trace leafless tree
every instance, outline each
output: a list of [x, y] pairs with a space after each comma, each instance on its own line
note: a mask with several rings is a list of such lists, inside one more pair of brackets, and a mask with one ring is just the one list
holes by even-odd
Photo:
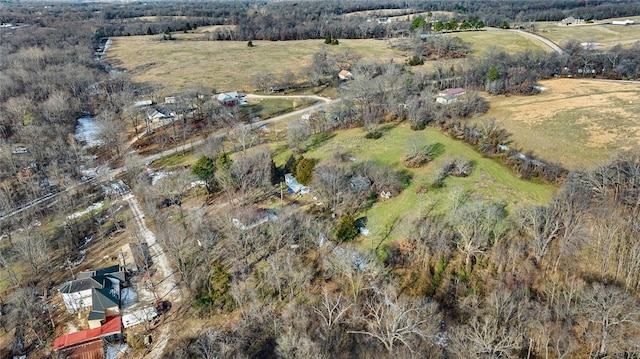
[[384, 293], [371, 295], [363, 304], [362, 310], [363, 320], [363, 329], [350, 331], [350, 333], [369, 336], [377, 340], [386, 349], [388, 357], [392, 357], [398, 346], [403, 346], [413, 353], [416, 340], [420, 341], [433, 340], [439, 330], [441, 317], [436, 304], [418, 299], [414, 300], [390, 297]]
[[299, 153], [304, 152], [304, 144], [311, 134], [310, 128], [307, 122], [300, 120], [294, 120], [289, 122], [287, 126], [287, 139], [289, 147], [293, 152]]
[[327, 357], [322, 352], [320, 345], [307, 336], [306, 334], [289, 331], [282, 334], [278, 337], [277, 342], [276, 352], [280, 358], [287, 359], [300, 359], [304, 358], [315, 359], [319, 359]]
[[599, 334], [592, 339], [586, 338], [592, 346], [593, 350], [597, 351], [597, 356], [614, 355], [620, 354], [631, 349], [637, 350], [637, 343], [633, 344], [634, 340], [625, 334], [637, 330], [640, 318], [640, 311], [637, 299], [625, 292], [618, 289], [613, 286], [594, 283], [591, 287], [587, 288], [582, 299], [582, 306], [585, 317], [590, 323], [589, 327], [595, 329], [593, 333]]

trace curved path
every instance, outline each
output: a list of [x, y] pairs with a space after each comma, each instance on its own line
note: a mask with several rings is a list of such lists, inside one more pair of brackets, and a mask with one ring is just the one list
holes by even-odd
[[537, 40], [541, 42], [552, 49], [552, 50], [561, 55], [565, 54], [564, 50], [556, 44], [550, 40], [546, 38], [539, 35], [528, 32], [521, 30], [511, 29], [506, 31], [516, 32], [529, 37]]

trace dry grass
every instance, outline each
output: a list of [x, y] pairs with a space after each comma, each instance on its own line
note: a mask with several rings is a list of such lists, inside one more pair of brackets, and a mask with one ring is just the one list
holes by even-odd
[[203, 35], [193, 34], [175, 34], [176, 41], [161, 41], [159, 36], [139, 36], [114, 38], [112, 46], [107, 53], [107, 59], [114, 67], [127, 69], [136, 82], [159, 82], [165, 85], [169, 93], [197, 84], [214, 87], [218, 90], [233, 90], [248, 91], [252, 90], [250, 83], [251, 76], [262, 71], [269, 71], [277, 75], [289, 71], [299, 73], [301, 69], [311, 63], [312, 55], [324, 46], [331, 51], [352, 51], [368, 58], [374, 58], [380, 61], [392, 61], [403, 62], [407, 56], [399, 51], [389, 47], [387, 41], [379, 40], [341, 40], [341, 46], [327, 46], [320, 40], [288, 41], [254, 41], [255, 48], [247, 48], [247, 42], [215, 41], [192, 41]]
[[538, 155], [544, 159], [559, 162], [569, 168], [592, 168], [609, 160], [619, 152], [637, 148], [640, 144], [640, 119], [636, 116], [640, 111], [640, 90], [637, 84], [583, 79], [554, 79], [540, 82], [549, 90], [534, 96], [489, 97], [490, 111], [480, 119], [495, 118], [498, 124], [510, 132], [515, 144]]
[[[201, 41], [217, 30], [225, 30], [225, 26], [200, 28], [188, 34], [180, 33], [172, 34], [176, 41], [161, 41], [162, 35], [122, 37], [113, 38], [113, 43], [107, 54], [107, 61], [115, 67], [127, 70], [136, 82], [155, 82], [163, 84], [168, 94], [199, 84], [223, 91], [232, 90], [251, 91], [250, 79], [255, 73], [269, 71], [277, 75], [290, 71], [299, 74], [303, 68], [311, 63], [312, 55], [324, 47], [333, 52], [350, 51], [357, 53], [366, 58], [381, 62], [391, 61], [404, 63], [410, 54], [392, 48], [386, 40], [365, 39], [361, 40], [340, 40], [341, 46], [326, 46], [322, 40], [276, 41], [253, 41], [254, 47], [250, 49], [245, 41]], [[539, 50], [544, 48], [536, 42], [517, 33], [497, 31], [451, 33], [444, 36], [457, 36], [466, 41], [471, 42], [475, 50], [474, 56], [481, 56], [493, 47], [499, 48], [511, 53], [527, 50]], [[418, 71], [429, 71], [436, 63], [428, 62], [424, 65], [413, 68]], [[445, 61], [448, 67], [450, 61]]]
[[[625, 46], [630, 46], [640, 40], [640, 25], [623, 26], [609, 24], [613, 19], [605, 19], [592, 24], [588, 24], [571, 26], [562, 26], [557, 22], [544, 22], [536, 23], [536, 33], [547, 38], [561, 46], [572, 40], [582, 43], [594, 43], [598, 49], [609, 49], [618, 44]], [[629, 19], [640, 23], [640, 16], [617, 19], [614, 20], [622, 20]]]

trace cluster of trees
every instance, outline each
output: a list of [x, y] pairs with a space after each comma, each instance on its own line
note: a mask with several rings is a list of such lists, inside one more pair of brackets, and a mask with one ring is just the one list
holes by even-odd
[[[637, 155], [628, 154], [592, 172], [571, 172], [562, 188], [549, 204], [508, 209], [502, 204], [481, 199], [461, 189], [451, 201], [451, 210], [445, 213], [422, 212], [399, 220], [403, 239], [379, 247], [377, 253], [331, 240], [331, 234], [353, 239], [354, 218], [345, 214], [340, 221], [339, 233], [331, 231], [331, 218], [287, 206], [274, 220], [244, 231], [232, 225], [232, 219], [241, 215], [239, 211], [219, 211], [211, 218], [195, 211], [173, 224], [170, 215], [160, 214], [162, 225], [190, 231], [179, 235], [183, 243], [197, 240], [203, 246], [191, 251], [203, 265], [186, 267], [205, 272], [203, 277], [186, 283], [200, 283], [196, 291], [210, 296], [212, 305], [204, 313], [237, 313], [232, 323], [207, 326], [188, 336], [172, 340], [168, 358], [217, 356], [224, 357], [251, 356], [274, 357], [378, 356], [399, 357], [517, 357], [527, 352], [531, 357], [596, 356], [637, 356], [636, 334], [640, 328], [640, 303], [638, 299], [637, 216], [640, 194], [637, 183], [640, 166]], [[328, 166], [344, 166], [344, 162], [328, 162]]]

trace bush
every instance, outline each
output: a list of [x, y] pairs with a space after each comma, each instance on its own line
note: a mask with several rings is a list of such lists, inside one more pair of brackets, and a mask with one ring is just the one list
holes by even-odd
[[416, 66], [425, 64], [423, 59], [415, 55], [408, 59], [407, 64], [410, 66]]
[[346, 242], [352, 241], [358, 235], [359, 231], [355, 224], [354, 218], [350, 215], [346, 215], [341, 218], [335, 232], [335, 236], [339, 241]]
[[305, 185], [309, 185], [311, 182], [313, 176], [313, 172], [315, 165], [314, 159], [305, 158], [301, 156], [296, 162], [296, 171], [295, 169], [296, 178], [300, 184]]
[[376, 130], [372, 130], [374, 131], [369, 131], [364, 135], [365, 139], [377, 139], [381, 138], [383, 134], [382, 131]]

